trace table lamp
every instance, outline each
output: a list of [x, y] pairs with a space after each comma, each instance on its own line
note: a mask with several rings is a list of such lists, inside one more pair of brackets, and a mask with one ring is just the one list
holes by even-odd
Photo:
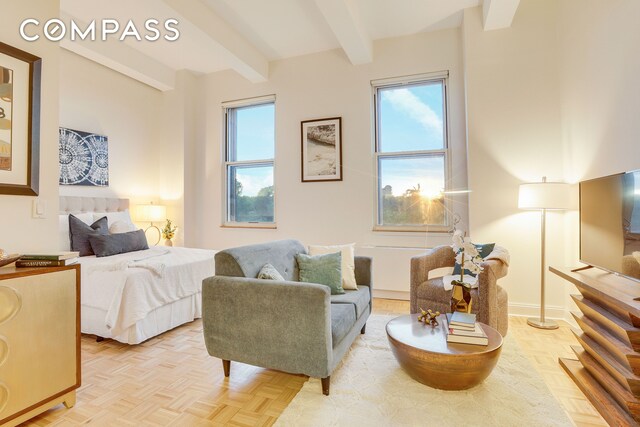
[[158, 231], [158, 238], [154, 245], [155, 246], [160, 242], [161, 238], [161, 232], [159, 228], [152, 223], [157, 222], [161, 222], [166, 220], [166, 207], [162, 205], [157, 205], [152, 202], [148, 204], [138, 205], [136, 211], [136, 220], [140, 222], [149, 222], [150, 226], [145, 229], [145, 235], [149, 229], [154, 228]]
[[554, 320], [545, 320], [545, 276], [546, 262], [545, 260], [546, 210], [564, 210], [570, 208], [570, 187], [568, 183], [551, 182], [547, 182], [546, 177], [542, 177], [542, 182], [521, 184], [519, 190], [519, 201], [518, 205], [520, 209], [541, 210], [541, 291], [540, 314], [539, 319], [535, 318], [530, 318], [526, 321], [530, 326], [542, 329], [554, 329], [558, 328], [558, 324]]

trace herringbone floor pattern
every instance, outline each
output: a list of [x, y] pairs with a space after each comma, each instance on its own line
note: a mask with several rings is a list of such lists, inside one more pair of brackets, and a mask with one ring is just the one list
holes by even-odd
[[[83, 379], [76, 406], [68, 411], [61, 405], [24, 424], [30, 426], [69, 426], [87, 424], [100, 426], [271, 426], [300, 389], [307, 378], [300, 375], [292, 375], [232, 362], [231, 378], [224, 378], [221, 361], [208, 356], [203, 343], [201, 321], [194, 321], [137, 346], [130, 346], [107, 340], [96, 344], [94, 336], [82, 336]], [[527, 327], [523, 319], [511, 318], [510, 331], [544, 378], [555, 397], [559, 400], [578, 426], [607, 426], [595, 410], [557, 364], [557, 356], [571, 354], [569, 346], [575, 342], [565, 323], [559, 331], [540, 331]], [[403, 314], [408, 312], [408, 302], [375, 299], [374, 314]]]

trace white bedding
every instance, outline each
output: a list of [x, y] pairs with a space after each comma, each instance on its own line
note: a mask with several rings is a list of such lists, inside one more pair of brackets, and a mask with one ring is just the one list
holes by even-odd
[[[158, 308], [201, 292], [202, 280], [214, 275], [214, 251], [197, 249], [174, 247], [154, 247], [147, 250], [100, 258], [93, 256], [80, 258], [82, 280], [81, 305], [106, 311], [105, 324], [112, 337], [119, 335]], [[83, 333], [85, 322], [83, 317]]]

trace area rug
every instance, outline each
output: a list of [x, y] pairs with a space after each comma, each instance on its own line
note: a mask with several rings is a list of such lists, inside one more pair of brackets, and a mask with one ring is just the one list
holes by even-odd
[[342, 363], [331, 376], [331, 396], [323, 396], [319, 379], [311, 378], [304, 386], [277, 421], [276, 426], [516, 426], [572, 426], [571, 422], [551, 393], [536, 370], [521, 352], [514, 338], [507, 336], [498, 365], [483, 384], [465, 391], [444, 391], [433, 389], [415, 381], [400, 368], [389, 347], [384, 327], [393, 316], [372, 315], [367, 324], [367, 333], [357, 338]]

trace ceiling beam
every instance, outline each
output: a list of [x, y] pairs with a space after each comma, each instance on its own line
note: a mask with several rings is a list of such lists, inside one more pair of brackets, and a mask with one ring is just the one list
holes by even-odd
[[510, 27], [519, 4], [521, 0], [483, 0], [483, 26], [485, 31], [506, 28]]
[[227, 53], [227, 58], [230, 63], [231, 68], [252, 82], [263, 82], [268, 79], [269, 67], [268, 59], [254, 46], [250, 43], [230, 25], [199, 0], [186, 1], [182, 0], [163, 0], [166, 4], [208, 37], [212, 43], [215, 43]]
[[365, 29], [355, 4], [350, 0], [314, 0], [352, 64], [356, 65], [361, 64], [369, 63], [373, 61], [373, 48], [372, 41]]
[[[175, 83], [175, 71], [152, 58], [125, 44], [114, 39], [108, 39], [104, 41], [92, 41], [88, 38], [84, 40], [77, 38], [73, 42], [66, 37], [59, 42], [61, 47], [141, 82], [161, 91], [166, 91], [174, 89]], [[64, 13], [61, 13], [61, 19], [65, 22], [75, 21], [81, 28], [87, 28], [83, 22]]]

